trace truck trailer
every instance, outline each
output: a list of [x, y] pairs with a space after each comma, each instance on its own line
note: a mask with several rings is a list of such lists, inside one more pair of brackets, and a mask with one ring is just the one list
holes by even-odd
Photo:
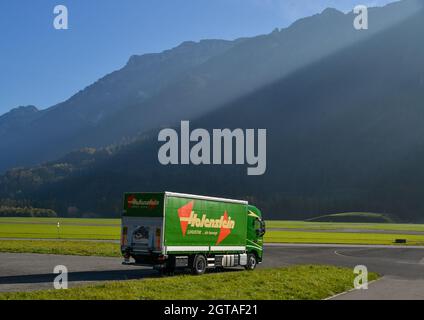
[[242, 266], [248, 270], [252, 270], [263, 260], [263, 237], [265, 233], [265, 225], [260, 210], [245, 201], [170, 192], [150, 193], [131, 192], [124, 194], [124, 208], [122, 216], [121, 239], [121, 251], [124, 258], [124, 264], [151, 266], [161, 271], [171, 273], [177, 268], [190, 269], [192, 273], [198, 275], [202, 274], [209, 268], [223, 269], [221, 268]]

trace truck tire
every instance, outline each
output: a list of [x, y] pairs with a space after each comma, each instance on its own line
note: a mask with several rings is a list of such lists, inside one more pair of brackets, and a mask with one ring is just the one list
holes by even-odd
[[207, 261], [204, 255], [200, 254], [199, 254], [194, 257], [193, 262], [192, 269], [192, 273], [195, 275], [201, 275], [205, 273], [207, 266]]
[[254, 270], [256, 268], [257, 264], [257, 259], [255, 254], [251, 253], [249, 253], [247, 259], [247, 265], [245, 267], [246, 270]]
[[225, 270], [225, 268], [221, 266], [217, 266], [216, 268], [215, 266], [215, 271], [218, 272], [224, 272]]

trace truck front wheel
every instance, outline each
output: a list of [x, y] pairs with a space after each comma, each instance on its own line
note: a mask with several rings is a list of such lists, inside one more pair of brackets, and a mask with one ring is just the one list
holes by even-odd
[[256, 268], [257, 264], [257, 259], [255, 254], [251, 253], [249, 253], [247, 259], [247, 265], [245, 267], [246, 270], [254, 270]]
[[194, 257], [193, 262], [192, 269], [192, 273], [195, 275], [201, 275], [205, 273], [207, 266], [207, 261], [204, 255], [199, 254]]

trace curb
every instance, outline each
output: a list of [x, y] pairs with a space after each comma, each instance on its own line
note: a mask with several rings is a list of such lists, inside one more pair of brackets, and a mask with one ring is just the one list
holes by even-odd
[[[351, 289], [341, 293], [336, 294], [332, 296], [322, 299], [323, 301], [328, 300], [330, 300], [336, 297], [347, 294], [348, 293], [358, 290], [358, 289], [353, 288]], [[372, 280], [372, 281], [367, 284], [370, 285], [384, 278], [382, 276], [381, 278], [374, 280]]]

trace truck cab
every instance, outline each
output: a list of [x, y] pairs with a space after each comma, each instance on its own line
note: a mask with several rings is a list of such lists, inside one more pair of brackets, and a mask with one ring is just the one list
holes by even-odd
[[[248, 264], [253, 270], [255, 266], [251, 264], [261, 263], [263, 258], [263, 238], [265, 234], [266, 230], [265, 222], [262, 217], [261, 211], [253, 205], [248, 205], [247, 231], [246, 248], [248, 255]], [[252, 255], [255, 255], [256, 261], [252, 260]]]

